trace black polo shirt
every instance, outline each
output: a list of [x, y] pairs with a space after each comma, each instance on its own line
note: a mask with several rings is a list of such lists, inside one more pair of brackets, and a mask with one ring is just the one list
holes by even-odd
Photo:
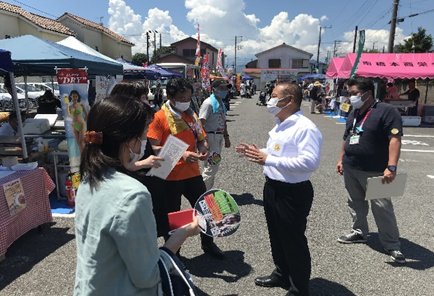
[[[343, 165], [354, 169], [363, 171], [382, 172], [385, 170], [388, 164], [389, 152], [389, 135], [403, 135], [402, 120], [400, 114], [397, 108], [387, 103], [374, 103], [371, 110], [362, 127], [363, 131], [360, 135], [359, 144], [353, 145], [349, 144], [353, 129], [354, 115], [355, 109], [351, 112], [347, 119], [345, 132], [343, 138], [345, 142], [344, 148]], [[356, 127], [360, 126], [365, 116], [369, 110], [369, 107], [363, 114], [359, 114], [356, 121]]]

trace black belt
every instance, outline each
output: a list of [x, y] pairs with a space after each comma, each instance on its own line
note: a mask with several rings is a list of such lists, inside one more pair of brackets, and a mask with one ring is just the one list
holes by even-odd
[[224, 132], [222, 131], [210, 131], [205, 133], [216, 134], [224, 134]]
[[269, 177], [265, 176], [266, 180], [266, 183], [277, 186], [292, 187], [302, 186], [307, 184], [311, 181], [308, 180], [296, 183], [289, 183], [276, 180], [270, 179]]

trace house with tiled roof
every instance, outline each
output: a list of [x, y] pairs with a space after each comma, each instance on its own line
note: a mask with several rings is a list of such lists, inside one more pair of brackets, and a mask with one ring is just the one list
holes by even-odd
[[10, 38], [25, 35], [31, 35], [54, 42], [62, 40], [70, 36], [76, 36], [76, 33], [71, 29], [52, 19], [28, 12], [20, 7], [15, 5], [0, 1], [0, 39]]
[[58, 22], [76, 32], [76, 38], [82, 42], [93, 48], [101, 53], [114, 59], [121, 58], [128, 60], [132, 60], [132, 48], [134, 44], [118, 34], [103, 26], [103, 24], [90, 21], [70, 13], [65, 13], [57, 19]]
[[[156, 63], [189, 63], [194, 64], [196, 58], [195, 53], [196, 53], [197, 39], [190, 37], [186, 38], [170, 44], [174, 51], [172, 53], [160, 56]], [[215, 70], [217, 62], [218, 54], [218, 49], [211, 45], [205, 42], [201, 41], [200, 46], [201, 56], [208, 54], [209, 56], [209, 66], [211, 70]], [[222, 62], [224, 66], [224, 53], [222, 56]]]

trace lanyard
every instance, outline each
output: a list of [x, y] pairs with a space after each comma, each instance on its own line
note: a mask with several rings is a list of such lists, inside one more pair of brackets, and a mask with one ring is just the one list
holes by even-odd
[[[356, 124], [357, 118], [359, 115], [359, 109], [358, 109], [355, 111], [353, 125], [352, 129], [352, 133], [355, 134]], [[362, 129], [363, 125], [365, 122], [367, 118], [372, 110], [372, 106], [371, 106], [366, 114], [359, 127], [360, 131]]]
[[193, 133], [195, 137], [195, 140], [199, 139], [198, 138], [197, 131], [193, 128], [191, 126], [183, 117], [182, 118]]

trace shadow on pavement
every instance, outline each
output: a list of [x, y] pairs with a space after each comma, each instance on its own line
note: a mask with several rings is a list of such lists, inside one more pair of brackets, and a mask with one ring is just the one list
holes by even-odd
[[8, 249], [6, 255], [6, 259], [0, 263], [0, 291], [19, 277], [31, 270], [33, 267], [49, 255], [76, 237], [72, 234], [68, 234], [67, 232], [70, 228], [49, 228], [50, 224], [44, 224], [44, 225], [29, 231], [13, 243]]
[[256, 204], [257, 205], [263, 206], [263, 200], [261, 200], [255, 199], [253, 195], [249, 193], [245, 193], [241, 194], [231, 194], [239, 206], [244, 205]]
[[310, 295], [313, 296], [331, 296], [329, 295], [338, 296], [357, 296], [349, 290], [344, 286], [335, 282], [330, 281], [322, 278], [315, 278], [310, 280], [309, 285]]
[[[434, 265], [434, 252], [408, 240], [404, 238], [400, 238], [401, 246], [401, 250], [408, 261], [404, 264], [399, 264], [392, 261], [388, 262], [387, 263], [393, 266], [406, 267], [411, 268], [417, 270], [424, 270], [432, 268]], [[370, 233], [369, 235], [368, 246], [377, 251], [386, 254], [384, 250], [379, 241], [378, 233]]]
[[231, 251], [225, 251], [226, 257], [224, 260], [215, 259], [205, 254], [190, 259], [186, 258], [183, 258], [183, 262], [186, 266], [189, 273], [197, 277], [212, 278], [217, 278], [222, 279], [226, 282], [231, 283], [236, 282], [240, 279], [248, 275], [252, 269], [250, 265], [244, 262], [244, 252], [236, 250]]

